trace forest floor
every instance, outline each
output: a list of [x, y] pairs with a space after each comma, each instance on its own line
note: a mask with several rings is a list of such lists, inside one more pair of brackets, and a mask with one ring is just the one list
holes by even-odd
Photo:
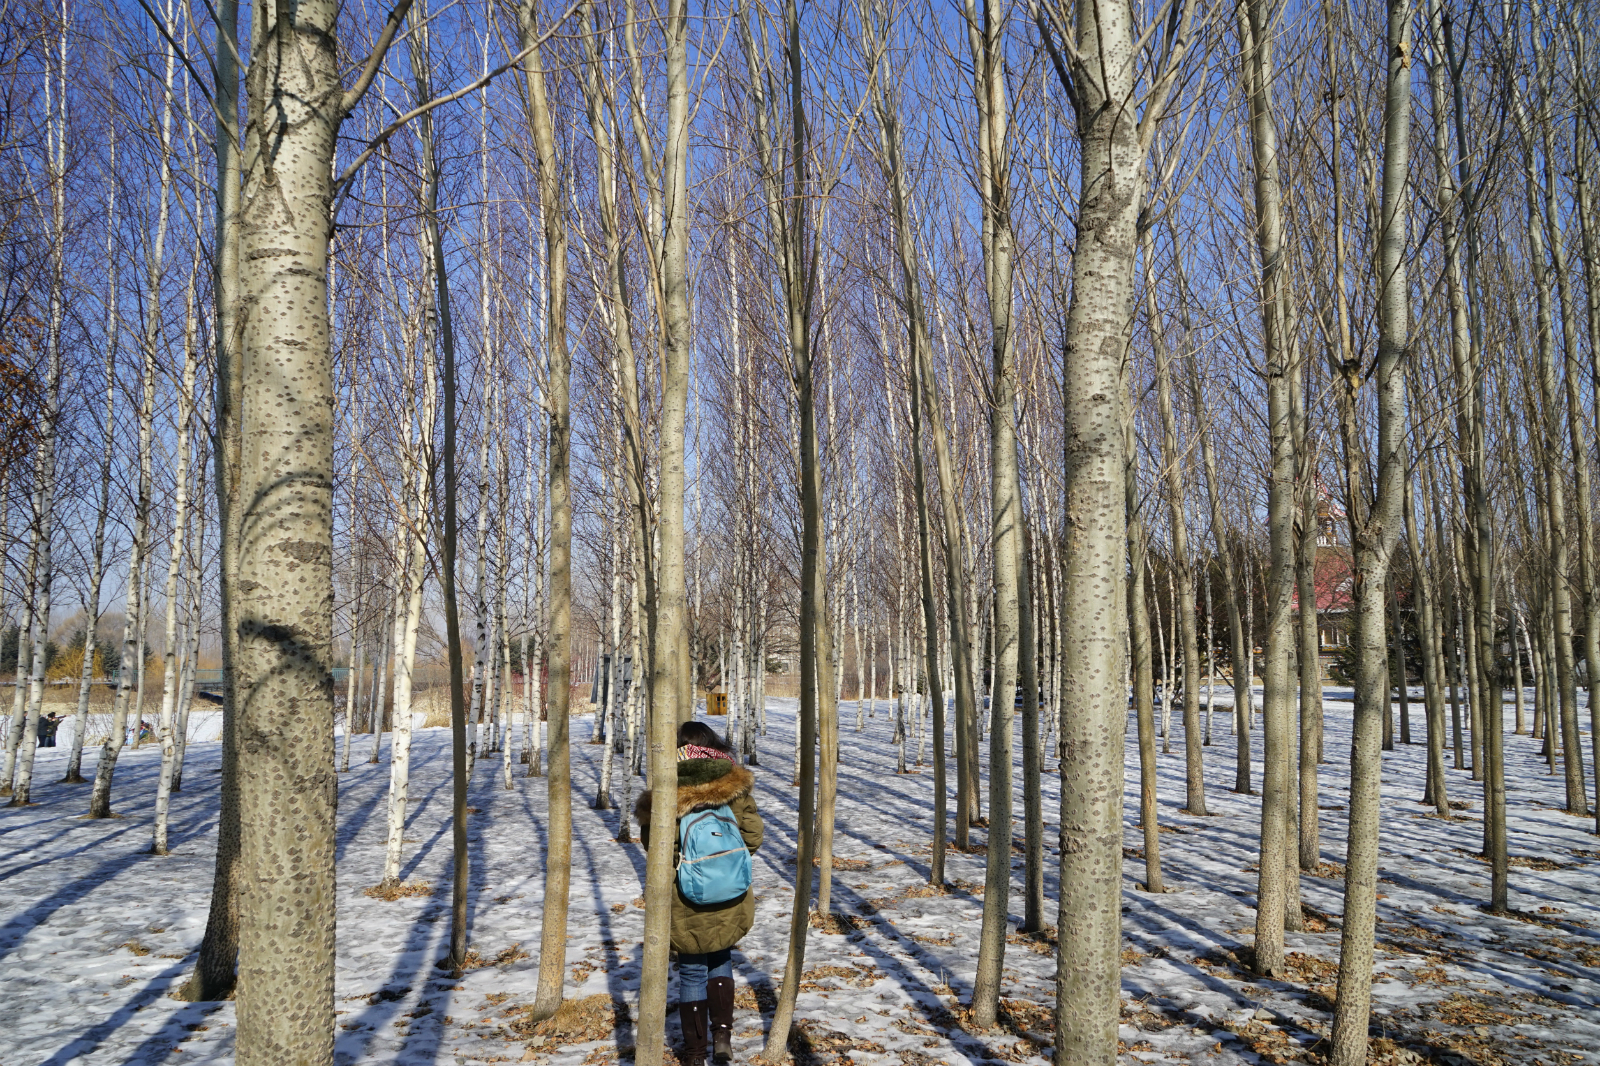
[[[525, 1024], [536, 983], [545, 824], [544, 779], [516, 778], [514, 791], [501, 788], [498, 759], [479, 766], [471, 786], [471, 941], [478, 966], [454, 981], [435, 965], [447, 951], [450, 851], [448, 731], [422, 730], [415, 739], [404, 877], [417, 891], [388, 901], [367, 894], [382, 872], [388, 765], [364, 762], [372, 738], [357, 737], [357, 759], [339, 781], [337, 1063], [464, 1064], [529, 1061], [572, 1066], [627, 1060], [638, 1001], [643, 850], [616, 842], [619, 810], [591, 810], [601, 753], [582, 718], [574, 720], [575, 841], [566, 988], [570, 1003], [552, 1023]], [[1374, 1023], [1374, 1063], [1600, 1064], [1600, 845], [1590, 821], [1562, 813], [1562, 778], [1549, 775], [1531, 738], [1506, 737], [1513, 915], [1487, 915], [1488, 867], [1480, 860], [1482, 791], [1463, 770], [1448, 773], [1456, 817], [1442, 821], [1418, 803], [1425, 752], [1420, 742], [1386, 754]], [[65, 748], [39, 752], [37, 806], [0, 811], [0, 1064], [227, 1063], [233, 1057], [233, 1003], [181, 1004], [169, 996], [191, 970], [206, 918], [216, 826], [218, 746], [200, 743], [190, 749], [185, 791], [173, 797], [172, 855], [148, 855], [159, 749], [126, 751], [117, 770], [117, 820], [86, 821], [88, 785], [58, 785]], [[833, 919], [813, 922], [797, 1010], [796, 1059], [803, 1064], [1042, 1062], [1049, 1051], [1054, 946], [1050, 936], [1009, 937], [1002, 1027], [978, 1032], [963, 1012], [974, 974], [985, 855], [951, 853], [945, 891], [927, 886], [932, 772], [896, 776], [886, 702], [858, 735], [853, 704], [844, 704]], [[1293, 980], [1253, 980], [1239, 959], [1252, 940], [1259, 798], [1232, 793], [1234, 746], [1224, 715], [1206, 755], [1209, 817], [1185, 815], [1181, 725], [1160, 765], [1162, 856], [1168, 894], [1144, 894], [1135, 744], [1126, 745], [1122, 1062], [1321, 1062], [1334, 991], [1344, 857], [1349, 690], [1329, 689], [1321, 813], [1324, 868], [1302, 880], [1309, 932], [1288, 934]], [[755, 777], [768, 835], [756, 858], [757, 927], [736, 952], [736, 1058], [745, 1062], [759, 1051], [785, 956], [795, 846], [792, 772], [794, 700], [773, 700]], [[1056, 840], [1054, 759], [1044, 779], [1047, 844]], [[1014, 852], [1013, 915], [1020, 911], [1021, 852]], [[1046, 862], [1046, 894], [1055, 896], [1054, 849]]]

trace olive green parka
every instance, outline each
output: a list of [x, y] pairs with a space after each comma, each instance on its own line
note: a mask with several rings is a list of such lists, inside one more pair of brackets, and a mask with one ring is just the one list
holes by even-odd
[[[674, 824], [674, 864], [678, 857], [678, 821], [690, 813], [729, 804], [746, 845], [752, 853], [763, 843], [763, 825], [752, 795], [753, 775], [733, 761], [718, 759], [691, 759], [677, 762], [677, 812]], [[748, 933], [754, 922], [755, 903], [752, 890], [728, 902], [701, 906], [686, 900], [675, 881], [671, 929], [671, 946], [680, 953], [701, 954], [731, 948]], [[649, 847], [652, 794], [648, 789], [638, 797], [634, 811], [645, 847]]]

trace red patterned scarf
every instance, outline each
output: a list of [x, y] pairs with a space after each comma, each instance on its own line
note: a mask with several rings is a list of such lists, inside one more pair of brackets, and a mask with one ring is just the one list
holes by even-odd
[[732, 762], [734, 758], [728, 753], [715, 748], [691, 744], [681, 745], [677, 750], [678, 761], [682, 761], [702, 759], [720, 759]]

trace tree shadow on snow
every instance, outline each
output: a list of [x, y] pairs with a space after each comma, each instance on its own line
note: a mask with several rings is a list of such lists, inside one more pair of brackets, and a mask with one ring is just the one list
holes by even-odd
[[[902, 961], [874, 942], [871, 936], [852, 936], [853, 945], [876, 961], [881, 974], [894, 980], [929, 1019], [946, 1014], [947, 1009], [934, 988], [913, 974]], [[941, 972], [946, 985], [960, 1002], [970, 997], [972, 988], [963, 982], [959, 983], [948, 965], [935, 954], [896, 927], [886, 918], [876, 913], [865, 917], [874, 930], [897, 941], [904, 952], [927, 972]], [[951, 1048], [976, 1066], [989, 1060], [989, 1054], [982, 1045], [969, 1046], [952, 1035], [950, 1039]], [[868, 909], [864, 898], [848, 885], [835, 881], [834, 895], [852, 906], [858, 914]]]
[[342, 861], [348, 848], [352, 845], [371, 819], [373, 813], [381, 802], [387, 802], [387, 790], [371, 790], [367, 799], [352, 811], [347, 811], [345, 803], [339, 805], [338, 829], [335, 859], [336, 863]]
[[[438, 1012], [429, 1001], [425, 980], [433, 975], [439, 943], [448, 937], [448, 906], [436, 900], [430, 900], [415, 917], [399, 950], [389, 976], [380, 988], [367, 996], [367, 1008], [340, 1024], [343, 1032], [336, 1033], [336, 1060], [344, 1062], [362, 1057], [366, 1052], [376, 1031], [398, 1015], [415, 985], [425, 984], [415, 1011], [426, 1005], [431, 1011], [423, 1017], [432, 1017]], [[451, 981], [441, 990], [447, 999]], [[413, 1034], [402, 1036], [408, 1047]]]
[[[94, 1052], [101, 1044], [134, 1018], [135, 1014], [158, 999], [186, 969], [186, 961], [177, 961], [147, 982], [137, 993], [123, 1001], [109, 1018], [85, 1030], [38, 1066], [60, 1066]], [[159, 1045], [170, 1050], [183, 1028], [183, 1020], [196, 1012], [190, 1010], [178, 1011], [153, 1034], [145, 1039], [125, 1062], [129, 1064], [138, 1062], [145, 1052]]]
[[[400, 880], [405, 882], [431, 853], [441, 838], [452, 830], [451, 822], [447, 817], [429, 838], [411, 854], [410, 858], [402, 863]], [[438, 792], [450, 783], [448, 777], [430, 789], [426, 797], [420, 802], [413, 804], [408, 803], [409, 808], [405, 826], [407, 832], [423, 814], [425, 809], [434, 799]]]
[[[59, 889], [36, 901], [26, 910], [0, 925], [0, 960], [4, 958], [25, 939], [28, 933], [44, 923], [58, 910], [81, 900], [97, 887], [143, 861], [159, 861], [161, 857], [153, 855], [144, 847], [107, 860], [87, 873], [75, 875], [62, 883]], [[209, 831], [215, 823], [208, 823], [187, 830], [171, 832], [168, 843], [174, 849]], [[96, 842], [100, 843], [123, 834], [119, 832]], [[77, 851], [85, 850], [94, 845], [87, 845]]]
[[633, 1014], [627, 1003], [626, 978], [631, 974], [637, 978], [642, 968], [642, 942], [631, 945], [628, 951], [628, 962], [623, 962], [622, 946], [616, 941], [611, 910], [604, 903], [602, 892], [604, 886], [603, 875], [587, 836], [583, 836], [582, 845], [589, 872], [589, 879], [596, 910], [602, 946], [607, 989], [613, 1003], [614, 1017], [613, 1044], [620, 1057], [624, 1049], [631, 1049], [636, 1043]]

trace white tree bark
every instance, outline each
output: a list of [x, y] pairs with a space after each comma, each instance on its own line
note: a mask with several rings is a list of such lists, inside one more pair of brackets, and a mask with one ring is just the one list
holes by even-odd
[[188, 515], [189, 469], [196, 366], [195, 351], [197, 323], [195, 284], [199, 261], [197, 256], [187, 287], [183, 370], [178, 397], [177, 456], [173, 490], [173, 528], [169, 545], [165, 600], [162, 700], [158, 728], [162, 754], [156, 797], [152, 852], [161, 856], [168, 853], [168, 819], [173, 779], [177, 768], [176, 712], [181, 682], [178, 666], [179, 631], [178, 627], [179, 575], [184, 563]]
[[[159, 199], [151, 242], [146, 255], [145, 320], [141, 343], [143, 389], [138, 426], [138, 487], [128, 568], [128, 582], [118, 686], [110, 731], [103, 745], [96, 768], [89, 813], [92, 818], [112, 817], [110, 790], [115, 767], [126, 738], [130, 691], [136, 678], [142, 682], [142, 638], [144, 604], [142, 576], [145, 568], [151, 504], [151, 442], [154, 411], [158, 339], [160, 327], [159, 300], [173, 180], [172, 124], [173, 92], [176, 60], [169, 43], [166, 49], [160, 129]], [[169, 11], [164, 19], [169, 42], [175, 30], [175, 16]]]
[[382, 884], [399, 883], [408, 798], [410, 751], [413, 728], [414, 673], [417, 641], [422, 621], [423, 589], [429, 502], [432, 494], [430, 471], [426, 457], [430, 453], [437, 410], [436, 370], [431, 349], [424, 345], [422, 401], [417, 421], [419, 438], [408, 457], [411, 500], [400, 517], [404, 547], [401, 568], [397, 573], [397, 608], [394, 621], [394, 686], [387, 838]]
[[104, 440], [97, 479], [98, 491], [94, 531], [91, 543], [89, 592], [85, 600], [85, 650], [80, 679], [72, 743], [62, 783], [82, 783], [81, 764], [92, 687], [104, 572], [105, 530], [110, 511], [111, 468], [117, 439], [114, 425], [117, 369], [116, 360], [121, 327], [119, 300], [119, 259], [115, 254], [116, 226], [116, 135], [113, 123], [108, 133], [108, 173], [114, 176], [107, 182], [107, 328], [104, 358], [105, 396], [102, 418]]
[[[35, 462], [34, 516], [36, 553], [31, 651], [30, 688], [14, 778], [7, 772], [4, 783], [11, 786], [12, 807], [30, 804], [33, 768], [44, 689], [55, 570], [52, 551], [57, 483], [57, 451], [61, 430], [61, 388], [63, 372], [62, 329], [65, 306], [66, 212], [66, 159], [67, 112], [66, 73], [69, 22], [61, 25], [58, 60], [46, 64], [46, 148], [50, 211], [50, 277], [47, 301], [46, 370], [43, 411]], [[86, 654], [92, 659], [93, 640], [86, 640]], [[19, 655], [23, 636], [19, 629]]]

